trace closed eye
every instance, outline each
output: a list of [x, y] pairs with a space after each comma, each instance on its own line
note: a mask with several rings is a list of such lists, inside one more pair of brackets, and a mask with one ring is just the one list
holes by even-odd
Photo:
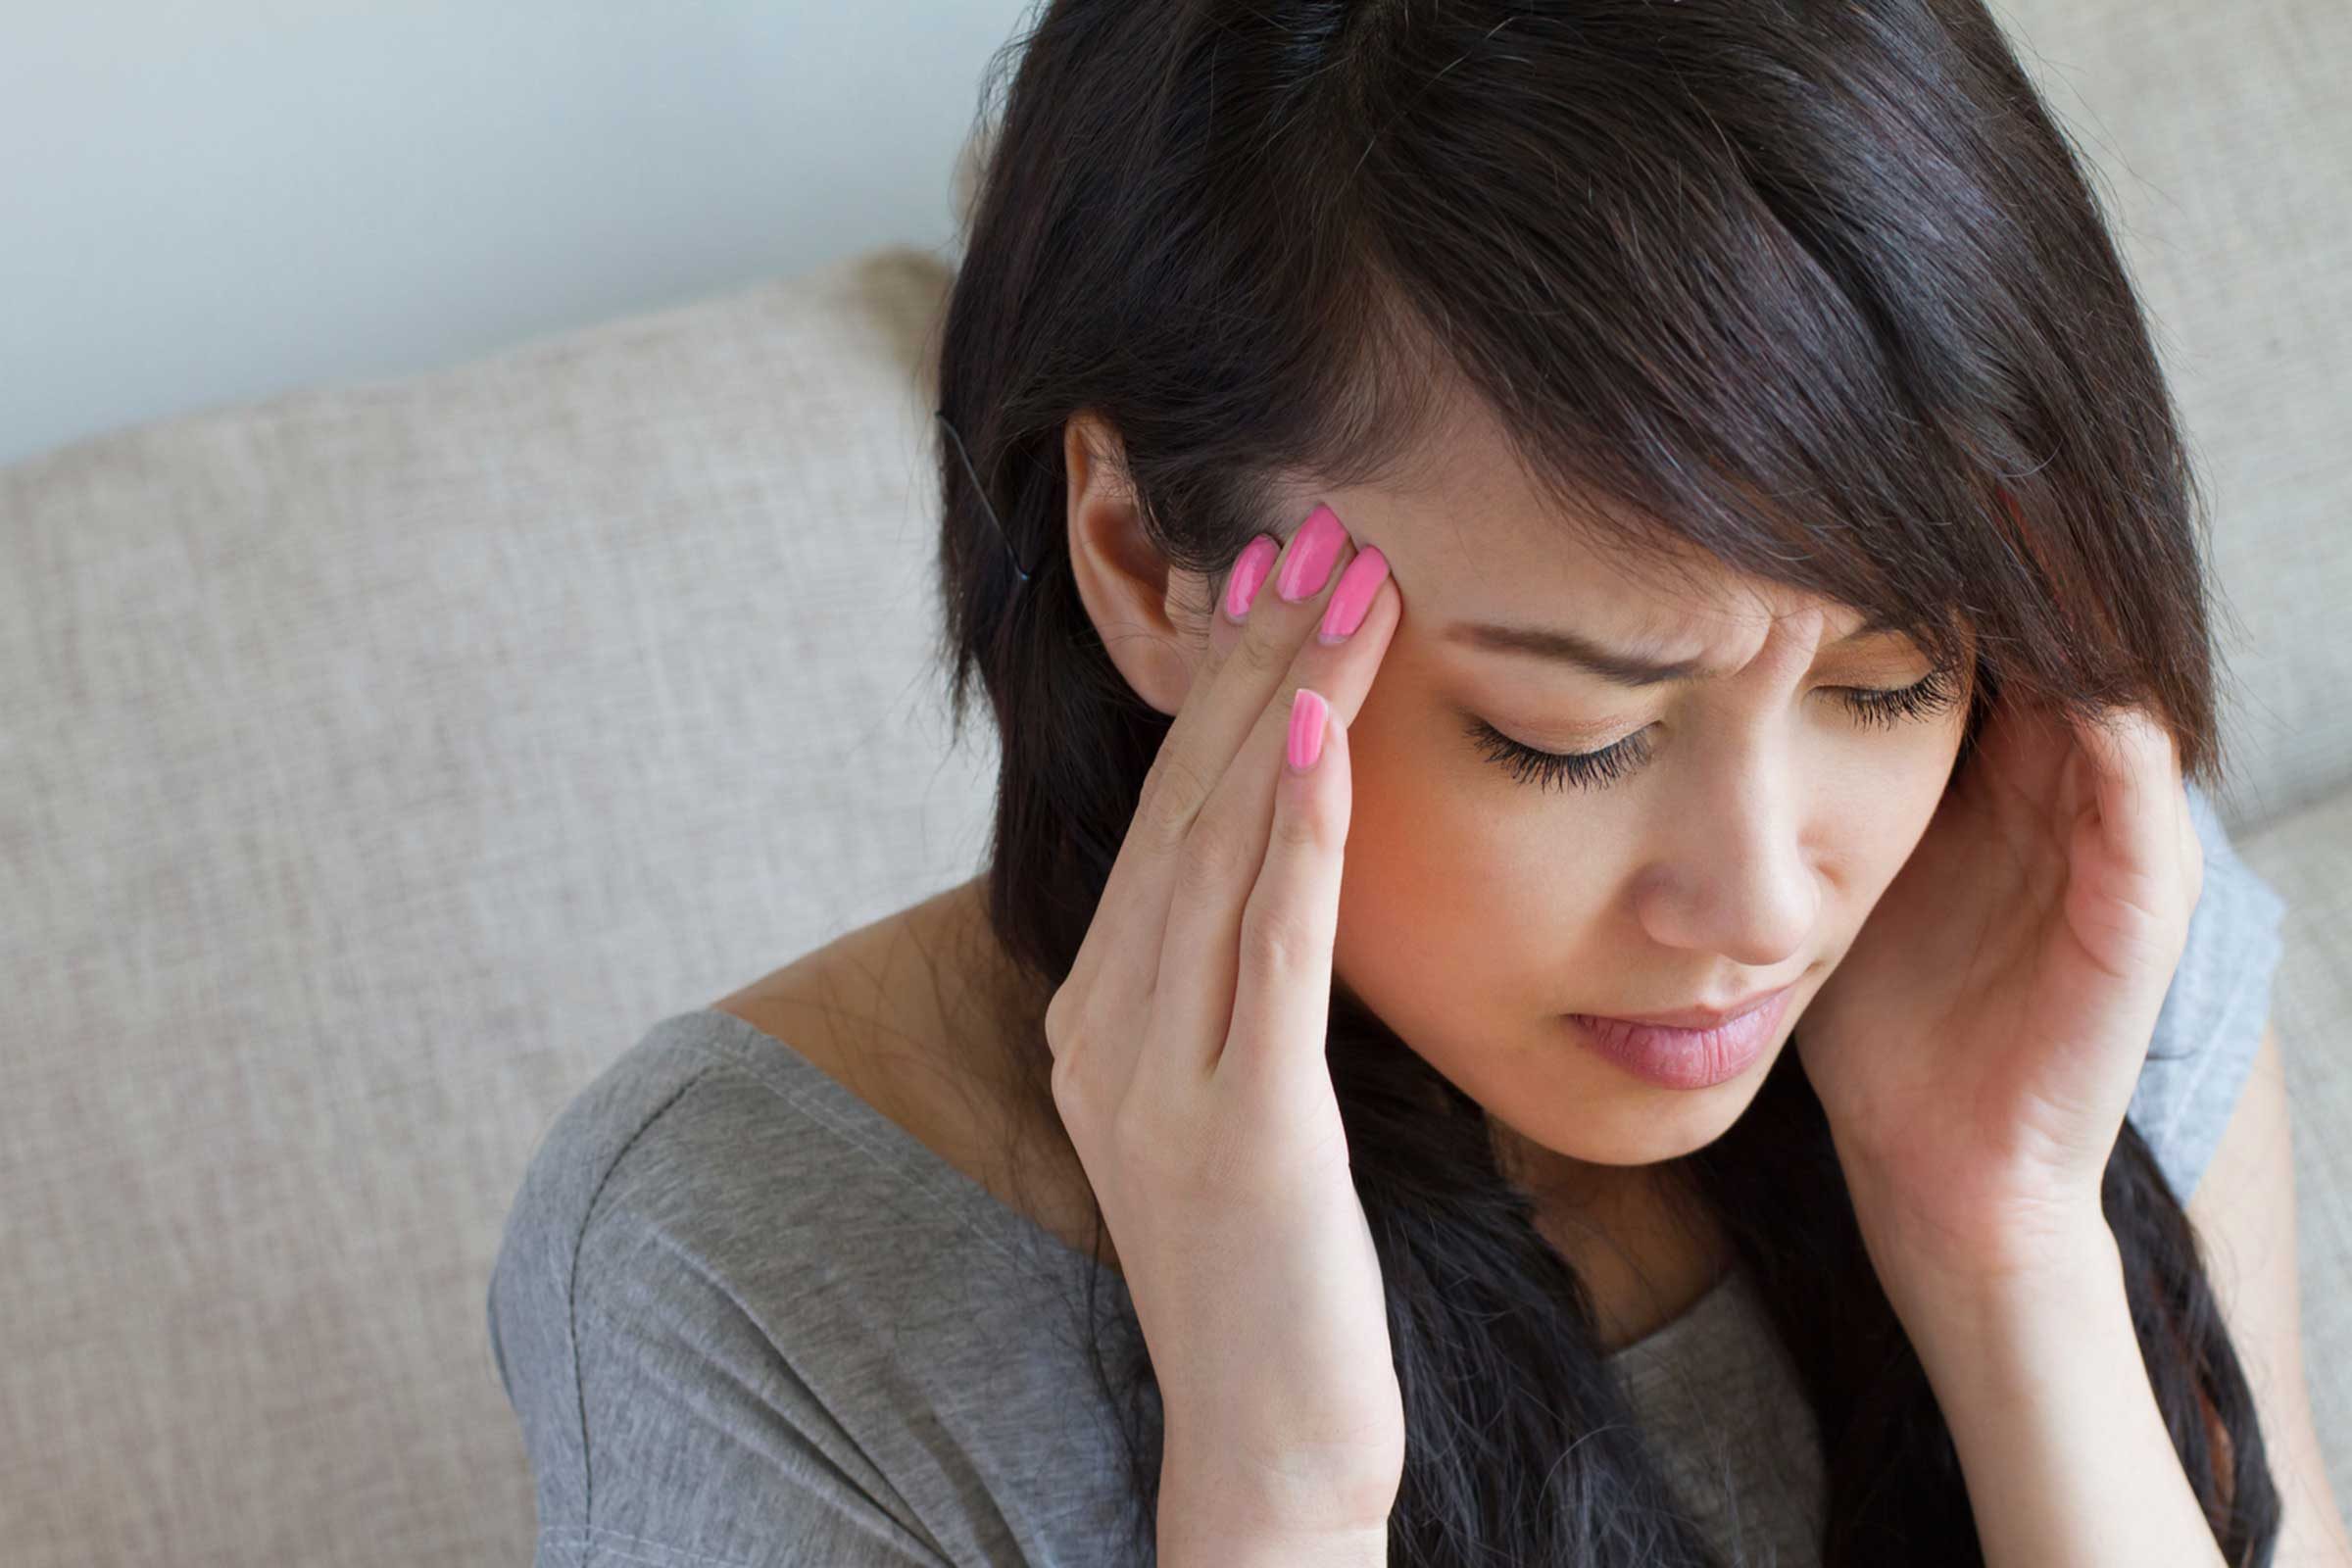
[[[1601, 750], [1582, 753], [1552, 753], [1524, 745], [1500, 733], [1483, 719], [1472, 717], [1465, 731], [1491, 760], [1511, 770], [1517, 781], [1546, 787], [1557, 784], [1588, 788], [1604, 788], [1649, 760], [1650, 751], [1646, 727]], [[1905, 719], [1926, 717], [1946, 710], [1960, 696], [1956, 672], [1949, 667], [1936, 669], [1919, 681], [1902, 688], [1833, 688], [1856, 718], [1868, 726], [1891, 728]]]

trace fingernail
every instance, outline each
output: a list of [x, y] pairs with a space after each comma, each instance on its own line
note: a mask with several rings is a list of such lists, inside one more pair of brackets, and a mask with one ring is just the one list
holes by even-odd
[[1237, 559], [1230, 577], [1224, 608], [1229, 618], [1237, 623], [1244, 620], [1250, 604], [1272, 566], [1280, 549], [1279, 542], [1270, 535], [1260, 534], [1250, 543]]
[[1295, 604], [1321, 591], [1347, 535], [1345, 527], [1328, 504], [1319, 504], [1301, 524], [1277, 576], [1277, 592], [1287, 601]]
[[1311, 689], [1301, 686], [1295, 691], [1291, 710], [1287, 745], [1288, 763], [1296, 772], [1306, 772], [1314, 766], [1322, 749], [1328, 702]]
[[1318, 630], [1318, 640], [1329, 647], [1343, 641], [1358, 628], [1380, 585], [1389, 572], [1385, 557], [1376, 547], [1368, 546], [1359, 551], [1342, 574]]

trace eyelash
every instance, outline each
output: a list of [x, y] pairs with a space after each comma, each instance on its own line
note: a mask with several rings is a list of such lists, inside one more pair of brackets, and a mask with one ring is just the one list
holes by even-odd
[[[1587, 753], [1555, 754], [1528, 747], [1505, 736], [1481, 719], [1473, 718], [1467, 727], [1470, 738], [1484, 748], [1487, 758], [1510, 769], [1517, 780], [1544, 788], [1562, 783], [1582, 788], [1601, 788], [1619, 779], [1646, 761], [1650, 751], [1642, 731], [1602, 750]], [[1905, 719], [1923, 717], [1947, 708], [1958, 696], [1952, 670], [1939, 668], [1911, 686], [1891, 689], [1838, 688], [1839, 695], [1856, 717], [1866, 725], [1888, 728]]]

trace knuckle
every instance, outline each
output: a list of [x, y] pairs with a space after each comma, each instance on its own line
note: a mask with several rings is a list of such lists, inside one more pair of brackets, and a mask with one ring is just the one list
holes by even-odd
[[1066, 982], [1054, 991], [1048, 1004], [1043, 1016], [1043, 1029], [1057, 1066], [1069, 1053], [1071, 1015], [1077, 1006], [1074, 988]]
[[1197, 766], [1184, 758], [1163, 750], [1152, 765], [1159, 782], [1146, 792], [1137, 811], [1137, 824], [1149, 848], [1160, 852], [1172, 852], [1182, 846], [1191, 832], [1205, 791], [1205, 782]]
[[1077, 1054], [1065, 1041], [1056, 1054], [1050, 1072], [1049, 1080], [1056, 1104], [1066, 1111], [1072, 1102], [1078, 1087]]
[[1276, 812], [1271, 831], [1276, 848], [1293, 852], [1319, 852], [1330, 842], [1330, 830], [1320, 805], [1313, 801], [1290, 803]]
[[1065, 983], [1050, 999], [1044, 1017], [1044, 1028], [1053, 1049], [1055, 1067], [1062, 1068], [1084, 1054], [1087, 1044], [1102, 1035], [1102, 1009], [1092, 989]]
[[1266, 626], [1254, 621], [1246, 626], [1244, 638], [1235, 648], [1232, 656], [1239, 669], [1251, 676], [1259, 678], [1282, 671], [1293, 658], [1293, 651], [1286, 642], [1278, 640]]
[[1227, 896], [1225, 891], [1249, 873], [1249, 849], [1227, 821], [1205, 820], [1197, 825], [1185, 844], [1175, 871], [1176, 899], [1188, 905], [1207, 903]]
[[1277, 975], [1296, 975], [1306, 968], [1315, 951], [1315, 934], [1309, 921], [1299, 912], [1255, 899], [1244, 912], [1240, 934], [1240, 961]]
[[1094, 1093], [1091, 1086], [1096, 1069], [1089, 1053], [1065, 1050], [1054, 1061], [1049, 1075], [1051, 1095], [1066, 1130], [1075, 1135], [1083, 1128], [1092, 1125], [1096, 1114], [1092, 1102]]

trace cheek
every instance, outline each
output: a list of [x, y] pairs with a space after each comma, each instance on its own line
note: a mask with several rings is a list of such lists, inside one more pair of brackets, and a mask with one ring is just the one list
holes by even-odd
[[1824, 783], [1826, 792], [1816, 819], [1826, 824], [1829, 863], [1837, 868], [1824, 917], [1840, 953], [1857, 933], [1884, 892], [1901, 870], [1942, 806], [1962, 732], [1956, 719], [1950, 725], [1922, 726], [1908, 745], [1882, 739], [1874, 756], [1860, 757]]
[[[1396, 982], [1386, 977], [1416, 968], [1423, 985], [1442, 984], [1453, 970], [1454, 956], [1447, 939], [1468, 907], [1477, 870], [1489, 861], [1481, 821], [1452, 793], [1429, 739], [1376, 723], [1368, 706], [1349, 729], [1351, 804], [1341, 893], [1340, 960], [1371, 981], [1356, 987], [1368, 1000]], [[1421, 956], [1417, 964], [1403, 961], [1410, 953]]]
[[1507, 858], [1502, 852], [1504, 828], [1490, 797], [1482, 800], [1464, 786], [1458, 760], [1448, 754], [1446, 740], [1425, 722], [1367, 704], [1348, 731], [1351, 799], [1343, 889], [1343, 910], [1360, 909], [1363, 924], [1391, 924], [1423, 932], [1460, 925], [1485, 901], [1487, 880]]
[[1507, 791], [1479, 790], [1425, 723], [1410, 733], [1392, 736], [1361, 713], [1349, 732], [1352, 797], [1334, 965], [1360, 997], [1408, 1039], [1431, 1039], [1431, 1027], [1471, 1014], [1494, 1022], [1557, 1006], [1583, 952], [1583, 913], [1596, 895], [1586, 889], [1574, 868], [1592, 861], [1565, 842], [1570, 830], [1557, 814], [1508, 810]]
[[1883, 740], [1879, 754], [1846, 784], [1847, 794], [1868, 804], [1854, 818], [1859, 850], [1875, 859], [1890, 856], [1895, 863], [1886, 867], [1888, 877], [1908, 854], [1937, 810], [1953, 779], [1963, 727], [1957, 716], [1945, 724], [1920, 725], [1904, 745]]

